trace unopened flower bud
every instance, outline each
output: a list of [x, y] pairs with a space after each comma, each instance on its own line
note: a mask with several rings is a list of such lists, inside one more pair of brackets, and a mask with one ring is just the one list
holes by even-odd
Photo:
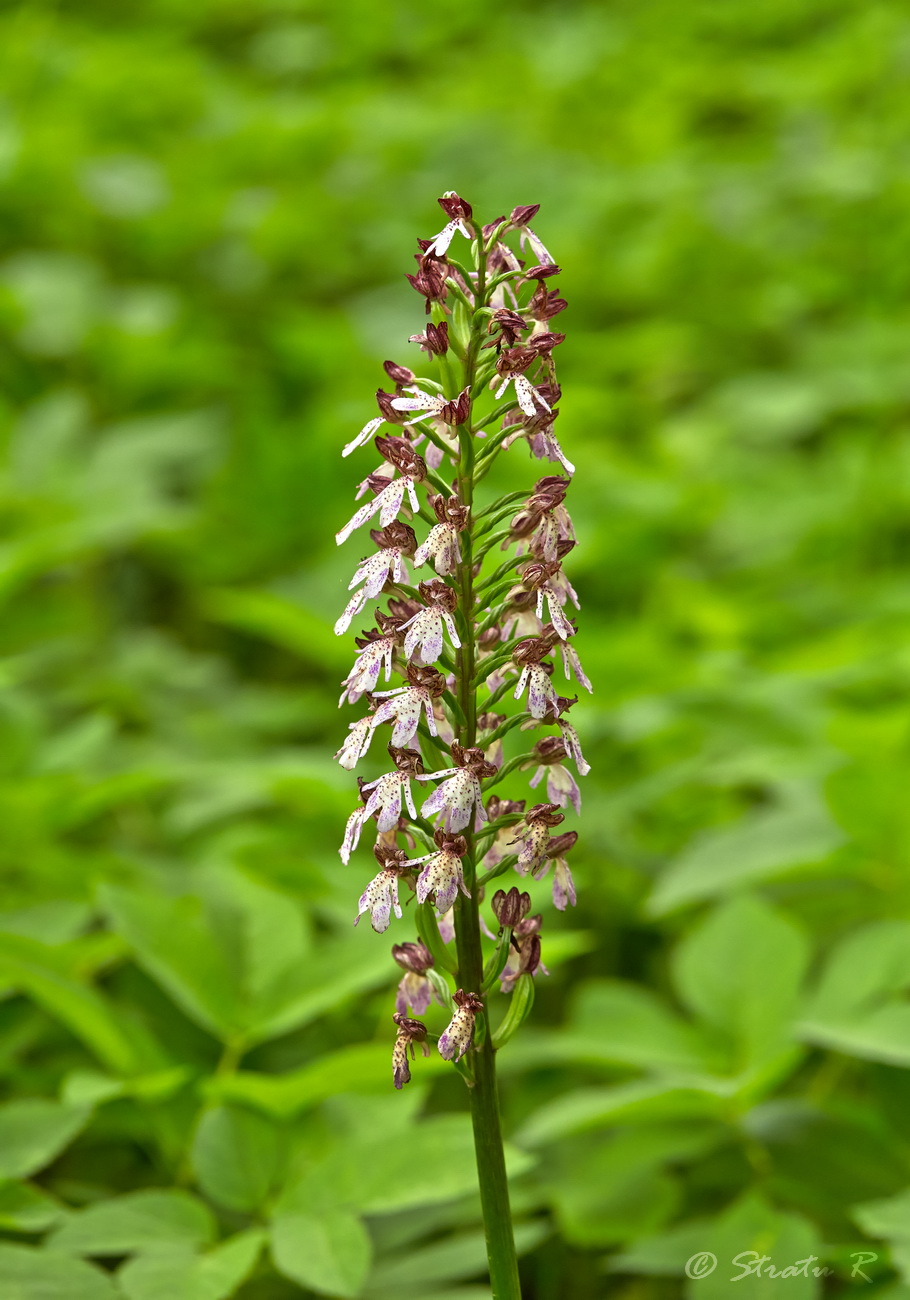
[[493, 795], [488, 800], [486, 805], [489, 818], [492, 822], [503, 816], [514, 816], [525, 812], [526, 800], [509, 800]]
[[446, 425], [455, 426], [465, 423], [469, 417], [471, 406], [469, 389], [465, 388], [458, 396], [445, 404], [439, 411], [439, 417]]
[[410, 335], [408, 341], [418, 343], [423, 351], [429, 355], [438, 356], [446, 355], [449, 347], [448, 323], [444, 321], [437, 326], [429, 321], [423, 334]]
[[401, 412], [392, 405], [395, 395], [386, 392], [380, 388], [376, 390], [375, 394], [377, 405], [384, 420], [397, 425], [405, 424], [408, 418], [406, 414]]
[[546, 856], [551, 859], [561, 857], [576, 845], [578, 838], [578, 832], [572, 830], [550, 838], [546, 851]]
[[473, 214], [472, 206], [454, 191], [448, 191], [437, 201], [443, 210], [450, 219], [470, 219]]
[[545, 265], [536, 266], [528, 269], [524, 272], [523, 278], [527, 280], [541, 280], [561, 273], [561, 268], [555, 264]]
[[406, 278], [415, 290], [425, 298], [425, 311], [428, 316], [433, 302], [443, 303], [447, 297], [446, 274], [446, 263], [425, 254], [433, 241], [418, 241], [421, 246], [421, 254], [417, 255], [418, 269], [416, 274], [407, 274]]
[[434, 959], [430, 951], [423, 942], [419, 941], [393, 945], [391, 950], [393, 958], [400, 967], [406, 971], [421, 975], [434, 965]]
[[525, 225], [536, 216], [540, 209], [540, 204], [532, 204], [530, 205], [520, 205], [515, 207], [510, 214], [510, 221], [513, 226], [519, 227]]
[[469, 513], [468, 507], [463, 504], [456, 495], [446, 496], [441, 493], [429, 496], [429, 503], [439, 522], [449, 524], [456, 532], [460, 532], [466, 527]]
[[408, 368], [390, 360], [383, 361], [383, 367], [390, 380], [398, 386], [412, 385], [416, 377], [413, 371]]

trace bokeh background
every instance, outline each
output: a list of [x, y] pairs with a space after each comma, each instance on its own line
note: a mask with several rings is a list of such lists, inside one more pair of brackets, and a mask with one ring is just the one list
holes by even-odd
[[[436, 196], [454, 187], [485, 221], [521, 202], [543, 204], [535, 226], [563, 268], [560, 440], [579, 470], [570, 497], [580, 542], [569, 563], [584, 606], [578, 645], [597, 692], [573, 712], [590, 762], [575, 860], [579, 908], [560, 917], [540, 885], [546, 963], [532, 1025], [501, 1056], [526, 1296], [539, 1300], [726, 1298], [735, 1254], [754, 1249], [781, 1267], [816, 1254], [833, 1276], [791, 1278], [788, 1294], [910, 1297], [910, 846], [908, 284], [910, 24], [903, 6], [808, 0], [415, 5], [295, 0], [46, 0], [0, 11], [0, 417], [2, 421], [0, 913], [0, 1292], [28, 1300], [285, 1300], [312, 1295], [484, 1300], [483, 1248], [463, 1085], [429, 1061], [402, 1096], [390, 1090], [391, 938], [350, 929], [370, 855], [342, 867], [336, 853], [353, 783], [330, 759], [349, 721], [334, 706], [351, 651], [332, 636], [353, 554], [333, 546], [360, 472], [339, 449], [371, 415], [383, 359], [411, 360], [424, 309], [404, 280], [415, 246], [442, 226]], [[687, 1281], [686, 1260], [710, 1249], [721, 1261], [711, 1276]], [[541, 472], [517, 446], [509, 463], [518, 488]], [[735, 1294], [776, 1297], [781, 1281], [750, 1277]], [[850, 1276], [855, 1250], [876, 1254], [867, 1284]]]

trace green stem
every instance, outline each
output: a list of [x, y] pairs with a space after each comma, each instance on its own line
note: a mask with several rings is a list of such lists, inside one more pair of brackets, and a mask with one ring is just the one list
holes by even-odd
[[[471, 1111], [492, 1293], [495, 1300], [521, 1300], [502, 1138], [495, 1070], [495, 1054], [487, 1011], [479, 1012], [473, 1057], [474, 1086], [470, 1089]], [[469, 528], [463, 535], [462, 558], [457, 575], [460, 604], [468, 633], [457, 656], [458, 703], [462, 717], [458, 719], [458, 738], [463, 747], [475, 746], [477, 736], [476, 653], [474, 614], [473, 540]], [[464, 833], [469, 847], [464, 862], [465, 881], [471, 897], [460, 897], [456, 912], [456, 945], [460, 987], [480, 995], [485, 973], [480, 929], [475, 838], [472, 824]], [[457, 488], [460, 499], [471, 509], [473, 505], [475, 451], [474, 430], [468, 425], [459, 428], [460, 449]], [[464, 364], [465, 387], [473, 388], [479, 348], [483, 341], [482, 324], [473, 331]], [[477, 303], [484, 304], [486, 291], [486, 258], [481, 250], [478, 255]]]

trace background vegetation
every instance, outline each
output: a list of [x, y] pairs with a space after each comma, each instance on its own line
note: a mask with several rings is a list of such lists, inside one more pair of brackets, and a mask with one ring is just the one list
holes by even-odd
[[[350, 656], [331, 634], [350, 567], [331, 537], [349, 513], [354, 472], [338, 451], [371, 414], [383, 358], [409, 361], [423, 306], [404, 281], [416, 239], [440, 228], [436, 195], [455, 187], [488, 219], [520, 202], [545, 205], [535, 225], [564, 268], [561, 441], [579, 468], [570, 499], [580, 540], [570, 566], [584, 605], [579, 649], [597, 692], [574, 712], [591, 763], [575, 866], [580, 907], [560, 918], [537, 887], [547, 921], [534, 1024], [502, 1056], [504, 1103], [529, 1300], [726, 1298], [734, 1254], [755, 1249], [782, 1267], [813, 1253], [835, 1273], [786, 1282], [789, 1295], [910, 1296], [910, 824], [908, 511], [908, 21], [902, 6], [807, 0], [416, 5], [294, 0], [50, 0], [4, 6], [0, 18], [0, 329], [2, 688], [0, 695], [0, 984], [0, 1293], [21, 1300], [285, 1300], [310, 1295], [479, 1300], [487, 1294], [463, 1085], [431, 1060], [402, 1096], [390, 1090], [391, 941], [415, 937], [407, 920], [384, 938], [350, 928], [368, 857], [341, 867], [336, 850], [352, 801], [351, 778], [330, 762], [347, 724], [334, 705]], [[722, 1262], [708, 1279], [686, 1281], [685, 1260], [710, 1249]], [[876, 1251], [871, 1284], [850, 1280], [850, 1251]], [[782, 1281], [748, 1279], [737, 1296], [777, 1296]], [[513, 449], [514, 484], [533, 483], [538, 468]]]

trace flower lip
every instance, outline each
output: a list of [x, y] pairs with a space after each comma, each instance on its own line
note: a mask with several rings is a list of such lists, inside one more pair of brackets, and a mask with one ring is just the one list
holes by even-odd
[[446, 688], [446, 681], [443, 675], [430, 665], [417, 665], [412, 663], [407, 666], [407, 676], [409, 684], [416, 688], [426, 690], [433, 699], [441, 697]]
[[370, 536], [376, 546], [382, 549], [396, 549], [407, 555], [411, 555], [417, 550], [417, 541], [416, 534], [410, 526], [399, 521], [393, 521], [383, 529], [370, 529]]
[[391, 1017], [398, 1028], [399, 1033], [411, 1040], [420, 1042], [426, 1038], [427, 1032], [426, 1027], [422, 1022], [408, 1017], [402, 1013], [396, 1012]]
[[398, 771], [409, 776], [414, 776], [423, 772], [423, 761], [420, 751], [408, 748], [397, 748], [389, 744], [387, 750]]
[[549, 764], [562, 763], [567, 756], [567, 750], [562, 737], [548, 736], [536, 742], [534, 749], [534, 757], [539, 763]]
[[550, 827], [556, 826], [565, 820], [564, 814], [559, 809], [559, 804], [541, 803], [531, 807], [525, 814], [525, 820], [528, 824], [535, 822]]
[[439, 578], [419, 583], [418, 590], [423, 600], [430, 606], [434, 606], [444, 610], [449, 613], [453, 613], [457, 607], [457, 594], [454, 589]]
[[552, 639], [548, 636], [539, 636], [524, 639], [515, 646], [512, 653], [513, 662], [523, 667], [532, 664], [540, 664], [545, 657], [551, 654], [555, 643], [555, 638]]
[[434, 841], [440, 851], [462, 858], [466, 855], [468, 850], [466, 838], [461, 835], [453, 835], [445, 830], [444, 827], [438, 827], [434, 832]]
[[467, 1011], [476, 1012], [482, 1010], [484, 1006], [483, 1000], [476, 994], [459, 989], [453, 995], [453, 1000], [457, 1006]]
[[382, 869], [396, 872], [398, 874], [407, 874], [409, 869], [406, 865], [407, 859], [407, 853], [403, 850], [391, 847], [381, 843], [376, 843], [373, 847], [374, 856]]
[[495, 765], [487, 762], [483, 750], [477, 746], [463, 747], [457, 742], [453, 742], [450, 748], [455, 766], [468, 769], [479, 778], [495, 776], [498, 770]]
[[395, 436], [378, 436], [373, 440], [379, 454], [401, 473], [416, 482], [422, 482], [427, 476], [427, 468], [424, 459], [414, 451], [413, 447], [408, 439]]

